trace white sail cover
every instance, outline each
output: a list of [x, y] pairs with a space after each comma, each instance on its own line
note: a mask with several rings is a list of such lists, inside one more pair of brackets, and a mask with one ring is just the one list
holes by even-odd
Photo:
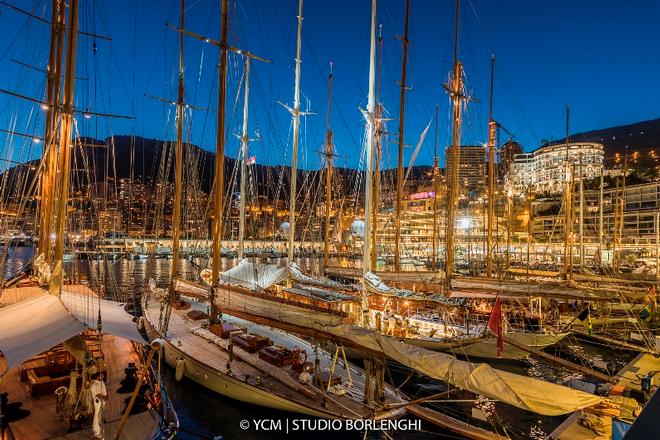
[[343, 289], [348, 290], [353, 290], [352, 286], [345, 285], [341, 283], [325, 278], [321, 278], [311, 277], [303, 273], [302, 271], [295, 262], [291, 262], [287, 265], [287, 269], [290, 277], [294, 280], [302, 284], [311, 285], [320, 287], [331, 288]]
[[0, 365], [0, 375], [9, 369], [42, 352], [80, 333], [85, 330], [85, 325], [69, 313], [57, 296], [44, 293], [0, 309], [0, 349], [7, 365]]
[[373, 330], [346, 325], [339, 327], [326, 327], [325, 331], [355, 342], [369, 349], [382, 352], [398, 362], [432, 378], [441, 380], [463, 389], [539, 414], [553, 416], [565, 414], [600, 403], [603, 399], [587, 393], [544, 381], [495, 369], [486, 364], [477, 364], [459, 360], [448, 354], [431, 351], [400, 342], [394, 338], [385, 337]]
[[254, 290], [261, 289], [265, 289], [283, 281], [287, 278], [288, 273], [285, 267], [268, 264], [255, 264], [246, 259], [242, 259], [237, 266], [227, 271], [222, 273], [220, 277], [222, 281], [230, 284], [239, 285]]
[[[42, 293], [8, 306], [0, 308], [0, 366], [0, 375], [4, 374], [6, 370], [15, 366], [42, 352], [79, 334], [88, 328], [95, 329], [98, 316], [99, 300], [85, 295], [63, 292], [61, 299], [42, 290]], [[101, 314], [103, 326], [102, 332], [141, 342], [145, 342], [137, 331], [131, 317], [121, 306], [109, 301], [101, 300]], [[89, 313], [89, 303], [94, 303], [94, 313]]]
[[138, 331], [132, 316], [124, 310], [124, 304], [85, 295], [63, 291], [60, 298], [62, 302], [71, 314], [88, 328], [93, 329], [97, 329], [99, 314], [100, 309], [101, 325], [101, 332], [116, 336], [141, 343], [146, 342]]
[[369, 293], [387, 296], [394, 296], [401, 299], [419, 301], [429, 301], [444, 304], [448, 306], [456, 306], [464, 304], [466, 302], [464, 298], [448, 298], [443, 295], [437, 294], [420, 294], [409, 290], [394, 288], [389, 286], [377, 275], [369, 271], [364, 277], [364, 283]]

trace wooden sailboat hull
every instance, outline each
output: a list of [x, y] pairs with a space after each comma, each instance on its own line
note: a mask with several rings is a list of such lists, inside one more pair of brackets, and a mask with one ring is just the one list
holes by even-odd
[[[222, 310], [232, 310], [251, 314], [308, 328], [318, 328], [341, 325], [347, 317], [338, 311], [324, 310], [318, 307], [307, 307], [303, 304], [298, 304], [284, 300], [264, 292], [252, 291], [236, 286], [221, 285], [216, 294], [216, 305]], [[190, 295], [198, 299], [208, 299], [208, 288], [183, 280], [177, 280], [176, 288], [179, 292]]]
[[[264, 407], [315, 417], [332, 418], [365, 418], [367, 414], [353, 414], [329, 405], [325, 407], [314, 399], [307, 398], [295, 399], [283, 397], [294, 395], [294, 391], [282, 393], [271, 392], [265, 385], [269, 375], [266, 371], [253, 373], [248, 381], [245, 371], [255, 371], [250, 367], [244, 368], [236, 358], [231, 364], [232, 371], [227, 368], [230, 364], [228, 353], [217, 349], [205, 339], [190, 332], [179, 329], [173, 330], [173, 336], [165, 337], [164, 357], [167, 364], [176, 370], [182, 369], [182, 375], [212, 391], [235, 400]], [[162, 337], [157, 328], [157, 311], [145, 308], [145, 326], [150, 336]], [[387, 418], [398, 417], [405, 412], [401, 409], [385, 410], [376, 414], [376, 418]], [[260, 386], [254, 384], [255, 380], [260, 374], [264, 379], [264, 383]], [[275, 386], [281, 388], [286, 386], [275, 382]], [[303, 346], [304, 342], [299, 340], [299, 345]], [[310, 353], [312, 347], [306, 347]], [[173, 315], [179, 312], [172, 310]]]
[[[547, 333], [509, 333], [505, 334], [504, 354], [498, 359], [519, 360], [527, 358], [530, 353], [505, 342], [509, 339], [520, 345], [524, 345], [533, 349], [541, 350], [560, 341], [570, 334], [569, 332], [553, 334]], [[474, 344], [466, 347], [455, 350], [456, 354], [461, 354], [468, 357], [477, 357], [487, 359], [497, 359], [497, 346], [495, 338], [485, 338]]]
[[[308, 309], [300, 305], [283, 303], [277, 298], [265, 293], [248, 292], [244, 288], [222, 287], [216, 293], [216, 305], [222, 310], [255, 316], [307, 328], [320, 330], [345, 323], [345, 318], [339, 314]], [[434, 351], [449, 351], [476, 343], [476, 338], [468, 338], [448, 341], [439, 339], [423, 338], [397, 337], [396, 339], [408, 344]], [[191, 282], [177, 280], [177, 290], [185, 294], [206, 294], [207, 290]]]

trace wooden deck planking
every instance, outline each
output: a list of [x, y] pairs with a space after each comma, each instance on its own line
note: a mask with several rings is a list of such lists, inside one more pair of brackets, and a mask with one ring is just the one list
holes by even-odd
[[[645, 375], [652, 371], [660, 370], [660, 360], [650, 354], [640, 353], [639, 355], [618, 372], [615, 377], [619, 380], [619, 384], [627, 388], [641, 390], [641, 383], [636, 374]], [[610, 438], [610, 434], [604, 437], [581, 425], [582, 411], [576, 411], [558, 427], [552, 432], [548, 438], [553, 439], [578, 440], [593, 440], [605, 438]], [[611, 432], [612, 419], [609, 417], [598, 417], [603, 423], [607, 432]]]
[[[9, 424], [15, 440], [67, 439], [67, 440], [92, 438], [89, 429], [64, 435], [69, 427], [68, 420], [56, 418], [55, 412], [55, 395], [50, 395], [35, 399], [30, 397], [26, 385], [19, 380], [19, 369], [17, 367], [10, 370], [2, 379], [0, 386], [0, 391], [8, 391], [9, 403], [20, 401], [24, 404], [20, 407], [30, 411], [30, 416]], [[130, 362], [135, 362], [139, 368], [138, 355], [134, 350], [131, 342], [111, 335], [104, 335], [102, 346], [107, 368], [106, 377], [106, 386], [109, 398], [106, 406], [105, 417], [107, 424], [107, 432], [111, 432], [113, 426], [117, 426], [123, 414], [126, 399], [130, 397], [130, 392], [118, 394], [117, 390], [121, 387], [121, 381], [125, 376], [124, 370]], [[121, 439], [141, 439], [149, 438], [151, 433], [157, 428], [158, 424], [157, 416], [150, 412], [131, 416]]]
[[[201, 325], [202, 321], [193, 321], [184, 316], [189, 310], [173, 310], [170, 318], [169, 327], [170, 342], [175, 346], [179, 346], [179, 341], [185, 346], [185, 350], [188, 355], [216, 370], [220, 374], [224, 374], [229, 356], [228, 352], [214, 343], [192, 333], [192, 329]], [[311, 407], [320, 408], [320, 402], [292, 389], [281, 382], [270, 377], [267, 373], [236, 356], [232, 366], [232, 376], [244, 380], [246, 374], [253, 378], [260, 375], [263, 379], [260, 388], [276, 395], [292, 399]], [[256, 333], [268, 337], [276, 344], [287, 346], [290, 350], [295, 345], [307, 350], [309, 361], [313, 361], [313, 347], [307, 342], [303, 340], [273, 329], [230, 316], [224, 316], [230, 322], [236, 322], [251, 333]], [[349, 393], [345, 396], [331, 396], [337, 403], [328, 400], [327, 404], [330, 409], [340, 411], [340, 405], [367, 416], [371, 415], [371, 410], [362, 405], [361, 398], [357, 401], [349, 397]], [[152, 297], [145, 311], [149, 316], [151, 322], [157, 323], [160, 309], [158, 301]], [[364, 385], [364, 376], [352, 368], [353, 391], [361, 395]], [[319, 349], [319, 356], [322, 370], [329, 368], [332, 361], [332, 357]], [[251, 355], [234, 345], [235, 353], [258, 360], [258, 354]], [[347, 380], [342, 361], [337, 364], [336, 374], [341, 374], [346, 384]], [[386, 393], [390, 402], [401, 402], [389, 389]], [[290, 370], [283, 368], [282, 372], [290, 375]], [[291, 378], [297, 382], [297, 374]]]

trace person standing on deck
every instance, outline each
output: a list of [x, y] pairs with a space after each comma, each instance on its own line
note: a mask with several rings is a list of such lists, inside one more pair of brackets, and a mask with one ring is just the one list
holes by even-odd
[[92, 428], [95, 438], [99, 439], [103, 439], [103, 411], [108, 397], [106, 387], [101, 374], [96, 374], [93, 379], [90, 389], [93, 397], [94, 409]]

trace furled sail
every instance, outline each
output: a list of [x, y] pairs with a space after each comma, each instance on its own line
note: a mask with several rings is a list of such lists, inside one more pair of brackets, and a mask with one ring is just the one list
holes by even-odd
[[296, 281], [302, 284], [311, 285], [320, 287], [342, 289], [349, 290], [353, 290], [352, 286], [347, 285], [325, 278], [321, 278], [311, 277], [303, 273], [302, 271], [295, 262], [290, 262], [287, 266], [288, 273], [291, 278]]
[[222, 273], [220, 277], [222, 281], [230, 284], [239, 285], [254, 290], [261, 289], [265, 289], [285, 280], [288, 274], [286, 268], [271, 264], [255, 264], [246, 259], [242, 259], [237, 266], [227, 271]]
[[387, 296], [394, 296], [404, 300], [425, 301], [429, 301], [443, 304], [449, 306], [457, 306], [465, 304], [465, 299], [461, 298], [447, 298], [446, 296], [438, 294], [421, 294], [408, 290], [394, 288], [389, 286], [377, 275], [369, 271], [364, 277], [365, 285], [369, 293]]
[[598, 404], [602, 401], [600, 397], [559, 385], [495, 369], [486, 364], [478, 364], [459, 360], [448, 354], [431, 351], [400, 342], [393, 338], [384, 337], [374, 330], [346, 325], [338, 327], [326, 327], [325, 331], [352, 341], [372, 350], [379, 351], [398, 362], [432, 378], [444, 381], [460, 388], [539, 414], [553, 416], [565, 414]]

